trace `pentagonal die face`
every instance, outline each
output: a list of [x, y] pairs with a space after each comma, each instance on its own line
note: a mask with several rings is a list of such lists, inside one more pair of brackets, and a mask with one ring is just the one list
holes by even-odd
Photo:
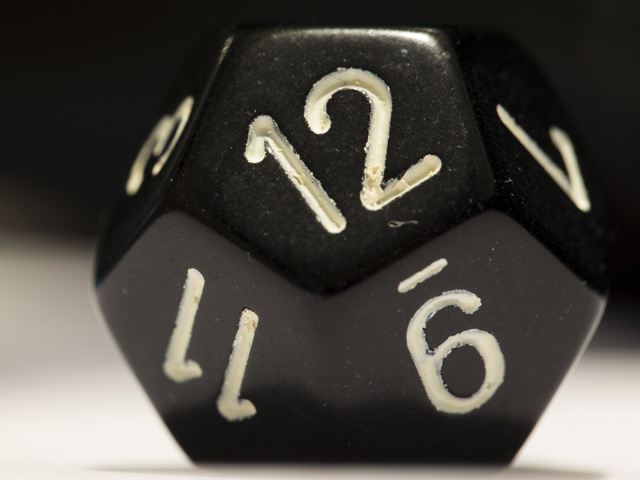
[[[187, 90], [157, 125], [133, 168], [119, 212], [135, 210], [113, 227], [104, 244], [98, 271], [98, 298], [113, 333], [148, 394], [181, 445], [192, 458], [203, 461], [509, 461], [520, 447], [602, 314], [607, 274], [606, 224], [601, 200], [588, 178], [557, 106], [530, 64], [503, 42], [480, 44], [482, 38], [435, 30], [260, 29], [239, 31], [227, 40], [189, 95]], [[549, 103], [549, 114], [536, 102], [517, 103], [512, 92], [503, 99], [505, 71]], [[495, 51], [504, 52], [504, 67], [476, 67], [468, 62], [501, 62]], [[526, 126], [518, 107], [528, 107]], [[500, 78], [494, 88], [486, 72]]]
[[[172, 213], [159, 218], [130, 249], [98, 289], [101, 307], [129, 362], [164, 420], [186, 452], [197, 461], [316, 461], [509, 462], [524, 441], [600, 316], [604, 301], [504, 213], [486, 213], [469, 220], [338, 294], [316, 295], [294, 285], [245, 250], [183, 213]], [[195, 293], [187, 286], [190, 269], [196, 269], [205, 281]], [[173, 356], [172, 343], [183, 341], [185, 348]], [[418, 273], [435, 264], [430, 279]], [[200, 367], [196, 375], [186, 367], [193, 361]], [[197, 304], [190, 317], [182, 305]], [[248, 401], [253, 405], [249, 413], [238, 406]], [[256, 316], [246, 326], [247, 311]]]

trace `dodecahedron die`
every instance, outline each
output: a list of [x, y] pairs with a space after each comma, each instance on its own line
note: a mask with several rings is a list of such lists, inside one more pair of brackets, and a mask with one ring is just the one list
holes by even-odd
[[99, 255], [97, 278], [98, 300], [113, 333], [145, 389], [180, 445], [196, 461], [313, 461], [508, 462], [517, 452], [600, 319], [609, 277], [610, 229], [603, 201], [560, 108], [534, 66], [507, 40], [474, 33], [439, 29], [245, 28], [205, 45], [166, 103], [164, 112], [136, 157]]

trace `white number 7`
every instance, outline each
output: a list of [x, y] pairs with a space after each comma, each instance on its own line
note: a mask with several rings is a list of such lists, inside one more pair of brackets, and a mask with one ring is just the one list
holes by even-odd
[[499, 118], [503, 123], [558, 185], [582, 212], [589, 212], [591, 208], [590, 200], [582, 176], [573, 144], [569, 136], [562, 130], [554, 126], [549, 129], [549, 133], [551, 140], [562, 156], [567, 171], [567, 175], [558, 167], [528, 134], [517, 124], [515, 120], [503, 106], [498, 104], [496, 108]]

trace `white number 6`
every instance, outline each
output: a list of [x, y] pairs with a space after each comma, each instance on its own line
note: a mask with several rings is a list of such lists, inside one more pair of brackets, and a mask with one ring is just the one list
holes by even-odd
[[[505, 360], [496, 338], [488, 332], [477, 329], [466, 330], [450, 337], [435, 349], [431, 350], [424, 335], [424, 329], [428, 321], [440, 310], [449, 306], [456, 306], [465, 313], [472, 314], [481, 306], [481, 300], [471, 292], [463, 290], [457, 290], [444, 293], [427, 301], [413, 316], [407, 329], [407, 345], [429, 399], [438, 411], [456, 414], [464, 414], [480, 407], [490, 399], [503, 382], [505, 370]], [[446, 387], [441, 372], [443, 361], [454, 349], [466, 345], [474, 347], [483, 359], [485, 368], [485, 378], [482, 385], [471, 397], [465, 398], [454, 396]]]

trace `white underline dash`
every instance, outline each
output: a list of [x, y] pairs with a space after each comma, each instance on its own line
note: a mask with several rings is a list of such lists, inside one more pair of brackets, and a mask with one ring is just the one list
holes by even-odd
[[412, 275], [399, 283], [397, 289], [399, 293], [405, 293], [415, 288], [418, 284], [439, 273], [449, 264], [445, 258], [438, 259], [423, 269]]

